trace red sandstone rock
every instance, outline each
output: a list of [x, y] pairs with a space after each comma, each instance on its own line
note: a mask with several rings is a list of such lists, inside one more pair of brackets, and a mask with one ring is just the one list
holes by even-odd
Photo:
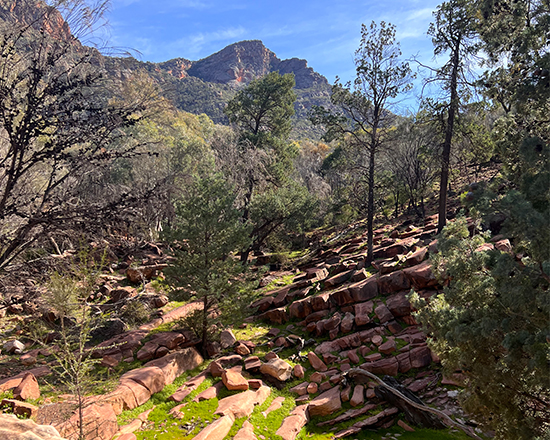
[[359, 282], [348, 287], [349, 292], [352, 298], [354, 303], [364, 302], [370, 300], [378, 295], [378, 276], [372, 276], [366, 280]]
[[[118, 430], [118, 425], [115, 413], [111, 405], [105, 404], [95, 404], [95, 403], [83, 409], [83, 431], [85, 440], [110, 440]], [[61, 436], [71, 440], [79, 439], [80, 425], [79, 413], [75, 413], [69, 420], [58, 425], [54, 425], [58, 430]]]
[[398, 348], [394, 339], [389, 339], [384, 343], [379, 346], [379, 352], [385, 354], [389, 354], [396, 350]]
[[276, 431], [276, 435], [281, 436], [283, 440], [295, 440], [296, 437], [305, 424], [309, 421], [308, 405], [300, 405], [295, 408], [288, 417], [285, 418], [282, 423], [280, 428]]
[[35, 377], [32, 373], [26, 373], [23, 377], [21, 383], [14, 389], [13, 394], [15, 399], [24, 400], [32, 399], [34, 400], [40, 398], [40, 391], [38, 383]]
[[398, 375], [399, 366], [398, 361], [393, 357], [391, 358], [385, 358], [372, 362], [368, 362], [361, 365], [361, 369], [362, 368], [374, 374], [394, 376]]
[[252, 425], [249, 421], [245, 421], [242, 426], [241, 428], [234, 437], [233, 440], [257, 440], [257, 438], [254, 433], [254, 429]]
[[248, 390], [249, 387], [248, 382], [240, 373], [232, 369], [230, 369], [223, 372], [221, 377], [224, 384], [229, 391], [233, 391], [237, 390], [242, 391]]
[[433, 273], [431, 269], [431, 265], [430, 261], [426, 261], [420, 264], [403, 270], [403, 272], [412, 285], [416, 289], [424, 289], [428, 287], [432, 287], [438, 284]]
[[375, 313], [377, 317], [382, 324], [392, 320], [395, 319], [393, 315], [386, 306], [385, 304], [381, 304], [375, 308]]
[[378, 279], [378, 288], [381, 294], [387, 294], [385, 295], [402, 290], [410, 289], [410, 283], [409, 279], [405, 276], [404, 271], [399, 270], [389, 274], [382, 276]]
[[147, 388], [151, 394], [157, 393], [163, 389], [166, 384], [164, 373], [160, 368], [154, 366], [150, 366], [129, 371], [122, 376], [121, 377], [121, 382], [128, 380], [134, 381]]
[[354, 389], [353, 395], [350, 401], [350, 405], [353, 407], [359, 406], [363, 404], [364, 402], [364, 386], [362, 385], [356, 385]]
[[296, 364], [293, 369], [293, 373], [296, 378], [303, 378], [305, 375], [305, 371], [304, 367], [299, 364]]
[[340, 392], [339, 387], [336, 386], [324, 392], [320, 395], [311, 401], [308, 408], [310, 416], [324, 416], [332, 414], [337, 411], [341, 409], [342, 404], [341, 403]]
[[313, 352], [309, 352], [308, 355], [308, 359], [313, 369], [317, 371], [323, 372], [328, 370], [328, 369], [325, 363]]
[[216, 420], [203, 429], [199, 434], [194, 437], [195, 440], [222, 440], [226, 437], [230, 430], [236, 418], [231, 414], [227, 414], [222, 417]]

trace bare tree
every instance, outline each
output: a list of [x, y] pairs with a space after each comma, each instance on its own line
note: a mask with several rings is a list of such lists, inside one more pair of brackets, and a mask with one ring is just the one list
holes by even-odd
[[[87, 36], [101, 20], [108, 3], [104, 1], [89, 4], [81, 0], [60, 0], [51, 4], [40, 3], [30, 6], [24, 2], [16, 2], [21, 9], [13, 12], [24, 15], [11, 18], [9, 9], [2, 9], [0, 27], [0, 268], [4, 267], [39, 237], [56, 230], [67, 229], [77, 224], [101, 220], [119, 210], [133, 195], [123, 194], [115, 199], [103, 198], [84, 204], [79, 183], [113, 163], [115, 159], [136, 154], [136, 143], [121, 141], [126, 135], [124, 129], [133, 125], [141, 118], [148, 97], [140, 96], [132, 100], [120, 99], [103, 74], [101, 55], [96, 49], [84, 46], [75, 38]], [[66, 21], [55, 6], [65, 13]]]

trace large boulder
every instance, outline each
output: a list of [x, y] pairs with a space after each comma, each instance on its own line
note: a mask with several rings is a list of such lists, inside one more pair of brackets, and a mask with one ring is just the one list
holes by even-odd
[[32, 373], [26, 373], [23, 378], [20, 384], [15, 388], [13, 392], [14, 398], [22, 400], [26, 400], [30, 399], [37, 400], [40, 396], [40, 391], [38, 383], [35, 377]]
[[158, 367], [164, 375], [165, 384], [169, 384], [173, 383], [175, 379], [185, 372], [193, 369], [200, 365], [204, 360], [194, 347], [188, 347], [170, 354], [161, 358], [149, 362], [145, 364], [145, 367]]
[[55, 426], [59, 431], [61, 435], [69, 440], [110, 440], [119, 430], [116, 415], [112, 406], [107, 404], [96, 404], [94, 403], [84, 408], [82, 412], [83, 426], [83, 431], [84, 439], [80, 439], [80, 420], [78, 412], [72, 415], [70, 419]]
[[19, 419], [14, 415], [0, 414], [0, 438], [8, 440], [64, 440], [53, 426], [47, 425], [39, 425], [30, 419], [24, 420]]

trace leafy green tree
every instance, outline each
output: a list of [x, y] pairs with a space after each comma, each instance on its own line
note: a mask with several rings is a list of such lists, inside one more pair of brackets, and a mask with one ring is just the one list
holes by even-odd
[[331, 102], [343, 111], [339, 115], [321, 107], [313, 107], [312, 123], [325, 125], [326, 130], [325, 139], [329, 141], [338, 137], [343, 138], [360, 149], [366, 157], [365, 165], [360, 165], [364, 170], [368, 185], [367, 212], [368, 251], [367, 260], [373, 260], [373, 226], [375, 206], [375, 171], [376, 157], [386, 142], [395, 117], [389, 110], [391, 102], [401, 93], [410, 89], [412, 75], [408, 63], [398, 61], [401, 54], [399, 44], [395, 40], [395, 29], [393, 25], [382, 22], [378, 25], [373, 21], [370, 26], [362, 25], [360, 45], [355, 54], [356, 76], [353, 91], [350, 84], [342, 85], [337, 81], [332, 89]]
[[469, 83], [467, 76], [468, 70], [468, 64], [479, 49], [475, 39], [477, 35], [476, 28], [475, 4], [469, 0], [451, 0], [440, 4], [434, 14], [435, 20], [430, 26], [428, 34], [432, 36], [432, 40], [434, 47], [434, 55], [438, 56], [448, 52], [450, 58], [443, 66], [435, 71], [435, 76], [428, 81], [439, 81], [443, 83], [443, 89], [448, 95], [446, 104], [442, 110], [446, 113], [444, 131], [445, 135], [441, 161], [438, 232], [441, 232], [446, 223], [447, 207], [447, 194], [449, 182], [449, 171], [451, 155], [451, 148], [455, 131], [455, 124], [461, 102], [464, 98], [461, 93]]
[[241, 222], [241, 212], [235, 209], [235, 194], [220, 175], [207, 176], [197, 177], [188, 187], [183, 198], [175, 204], [176, 219], [165, 232], [164, 238], [172, 244], [175, 258], [174, 265], [167, 270], [168, 279], [184, 290], [188, 295], [196, 298], [202, 302], [202, 308], [198, 313], [199, 320], [194, 326], [201, 340], [204, 354], [210, 338], [211, 327], [214, 322], [213, 316], [220, 311], [224, 304], [235, 302], [243, 289], [243, 266], [233, 258], [232, 253], [248, 246], [250, 233], [249, 226]]
[[228, 118], [237, 128], [238, 135], [233, 145], [225, 145], [218, 150], [224, 173], [234, 182], [239, 194], [239, 204], [242, 208], [242, 220], [249, 223], [252, 228], [250, 245], [241, 251], [241, 261], [246, 262], [251, 251], [260, 249], [271, 235], [292, 224], [296, 226], [297, 219], [307, 220], [305, 215], [314, 204], [311, 198], [293, 182], [293, 161], [298, 154], [298, 146], [288, 139], [291, 129], [291, 118], [294, 113], [294, 105], [297, 96], [293, 90], [295, 83], [293, 74], [281, 75], [277, 72], [271, 72], [263, 77], [253, 81], [229, 102], [226, 111]]
[[[485, 241], [485, 236], [477, 234], [470, 239], [465, 220], [449, 223], [438, 242], [439, 254], [433, 259], [434, 267], [441, 281], [450, 280], [443, 294], [431, 298], [428, 305], [414, 293], [412, 303], [419, 309], [418, 317], [430, 334], [430, 344], [439, 356], [446, 371], [450, 374], [460, 370], [466, 378], [466, 387], [461, 396], [465, 409], [475, 414], [476, 418], [497, 432], [497, 438], [514, 439], [532, 439], [545, 432], [550, 414], [550, 395], [548, 354], [550, 327], [549, 323], [550, 307], [548, 265], [548, 221], [540, 216], [521, 225], [531, 231], [535, 226], [546, 226], [546, 232], [530, 246], [523, 248], [526, 256], [520, 261], [510, 254], [496, 250], [483, 252], [477, 250]], [[530, 208], [523, 203], [513, 209], [517, 211]], [[539, 246], [545, 243], [547, 248], [541, 255]], [[520, 202], [514, 194], [509, 201]]]

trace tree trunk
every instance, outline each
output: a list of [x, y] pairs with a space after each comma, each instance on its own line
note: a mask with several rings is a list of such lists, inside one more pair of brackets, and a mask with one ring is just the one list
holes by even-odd
[[375, 159], [375, 148], [373, 145], [370, 150], [369, 162], [368, 191], [367, 221], [367, 255], [366, 260], [369, 265], [373, 260], [373, 229], [374, 207], [374, 181]]
[[451, 76], [450, 83], [451, 96], [446, 127], [445, 137], [442, 156], [442, 164], [440, 182], [440, 191], [438, 217], [438, 227], [437, 232], [440, 233], [446, 225], [447, 203], [447, 195], [449, 179], [450, 153], [454, 127], [454, 123], [458, 106], [458, 101], [457, 80], [459, 67], [460, 43], [460, 38], [458, 38], [453, 52]]

